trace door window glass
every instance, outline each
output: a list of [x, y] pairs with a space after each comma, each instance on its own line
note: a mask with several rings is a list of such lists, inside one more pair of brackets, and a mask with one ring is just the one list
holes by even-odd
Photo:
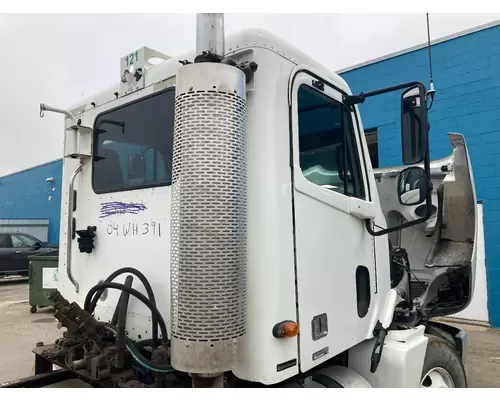
[[304, 176], [311, 182], [324, 188], [349, 196], [364, 198], [364, 191], [356, 143], [350, 113], [342, 104], [306, 85], [300, 85], [298, 92], [298, 110], [300, 166]]

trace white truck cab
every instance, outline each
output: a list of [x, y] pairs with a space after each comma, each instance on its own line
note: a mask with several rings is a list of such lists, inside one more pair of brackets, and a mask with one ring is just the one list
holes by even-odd
[[[354, 96], [343, 79], [292, 45], [263, 30], [246, 30], [225, 39], [217, 28], [221, 15], [200, 15], [198, 51], [173, 59], [145, 47], [122, 58], [120, 84], [67, 111], [43, 105], [41, 110], [66, 113], [58, 292], [54, 296], [56, 317], [67, 330], [63, 341], [35, 348], [36, 355], [74, 374], [92, 386], [169, 385], [219, 386], [374, 387], [465, 386], [462, 360], [467, 345], [463, 331], [428, 321], [429, 317], [458, 312], [466, 307], [473, 295], [477, 229], [475, 192], [469, 158], [462, 134], [449, 134], [451, 156], [431, 163], [429, 158], [426, 92], [422, 83], [414, 82]], [[358, 105], [378, 94], [403, 90], [401, 105], [403, 167], [372, 170]], [[450, 360], [444, 373], [434, 374], [439, 357]], [[166, 60], [155, 67], [148, 63], [149, 56]], [[203, 42], [203, 31], [214, 34]]]

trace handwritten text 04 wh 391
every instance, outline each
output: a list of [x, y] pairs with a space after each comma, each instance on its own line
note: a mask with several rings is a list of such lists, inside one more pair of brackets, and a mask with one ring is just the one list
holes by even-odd
[[161, 223], [154, 221], [140, 223], [138, 222], [122, 222], [118, 223], [111, 221], [107, 224], [106, 231], [108, 235], [127, 237], [125, 236], [154, 236], [161, 237], [162, 231]]

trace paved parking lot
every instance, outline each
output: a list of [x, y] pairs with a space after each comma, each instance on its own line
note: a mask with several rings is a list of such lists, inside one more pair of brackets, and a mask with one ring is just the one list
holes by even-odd
[[3, 382], [32, 375], [34, 371], [34, 356], [31, 351], [38, 341], [49, 343], [58, 338], [62, 333], [57, 327], [57, 323], [52, 315], [54, 309], [50, 308], [41, 309], [31, 315], [28, 300], [28, 289], [27, 280], [16, 283], [0, 283], [0, 358], [2, 362], [0, 366], [0, 381]]
[[500, 330], [466, 325], [462, 325], [461, 328], [467, 330], [470, 336], [469, 351], [466, 366], [466, 370], [469, 387], [484, 388], [500, 388]]
[[[63, 333], [57, 329], [57, 324], [52, 315], [53, 310], [49, 308], [39, 310], [34, 315], [29, 312], [30, 307], [28, 303], [28, 286], [26, 280], [15, 283], [0, 283], [0, 360], [0, 382], [21, 378], [34, 373], [33, 365], [34, 355], [30, 352], [37, 342], [42, 341], [49, 344]], [[496, 388], [500, 387], [500, 331], [476, 326], [465, 326], [470, 335], [469, 354], [466, 369], [470, 387], [477, 387]]]

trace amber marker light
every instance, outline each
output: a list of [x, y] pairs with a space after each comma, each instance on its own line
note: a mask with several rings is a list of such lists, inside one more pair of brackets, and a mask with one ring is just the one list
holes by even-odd
[[299, 333], [299, 326], [296, 322], [292, 321], [284, 321], [275, 325], [273, 329], [273, 336], [277, 338], [289, 338], [296, 337]]

